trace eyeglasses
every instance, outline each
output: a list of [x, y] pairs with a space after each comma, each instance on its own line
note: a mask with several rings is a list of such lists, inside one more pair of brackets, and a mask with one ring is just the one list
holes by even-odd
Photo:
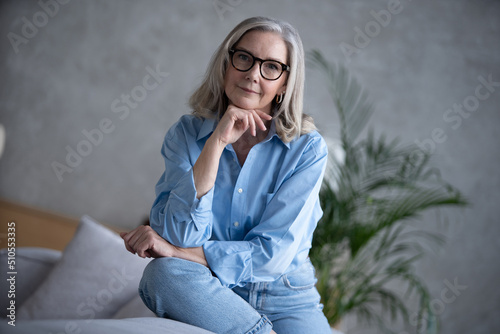
[[231, 62], [233, 67], [237, 70], [243, 72], [249, 71], [254, 65], [256, 60], [260, 62], [260, 73], [263, 78], [267, 80], [276, 80], [280, 78], [284, 71], [289, 71], [290, 67], [287, 65], [275, 60], [265, 60], [255, 57], [247, 51], [239, 50], [234, 50], [232, 49], [228, 51], [231, 56]]

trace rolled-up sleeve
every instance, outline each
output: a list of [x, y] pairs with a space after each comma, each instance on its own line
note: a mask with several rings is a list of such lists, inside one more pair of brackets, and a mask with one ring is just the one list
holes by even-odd
[[162, 148], [162, 154], [166, 169], [155, 187], [156, 198], [150, 213], [150, 226], [162, 237], [174, 245], [181, 247], [197, 247], [202, 245], [210, 238], [212, 231], [212, 212], [213, 188], [198, 200], [195, 186], [192, 168], [199, 154], [200, 149], [196, 143], [196, 134], [189, 131], [181, 121], [172, 127], [166, 135]]
[[303, 255], [302, 261], [306, 259], [311, 245], [312, 235], [322, 214], [318, 196], [327, 162], [327, 147], [322, 138], [318, 135], [299, 156], [289, 176], [278, 185], [276, 192], [267, 195], [267, 204], [261, 218], [260, 222], [248, 232], [243, 241], [209, 241], [204, 244], [205, 256], [210, 267], [224, 285], [231, 287], [251, 282], [275, 280], [289, 269], [293, 261], [297, 260], [297, 254]]

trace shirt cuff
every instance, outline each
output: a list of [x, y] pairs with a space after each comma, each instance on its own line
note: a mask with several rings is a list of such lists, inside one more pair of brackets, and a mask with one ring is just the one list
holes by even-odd
[[[171, 196], [177, 203], [175, 213], [173, 214], [177, 221], [190, 221], [192, 220], [198, 231], [206, 229], [207, 225], [211, 224], [212, 218], [212, 206], [214, 190], [213, 186], [208, 193], [207, 193], [198, 200], [196, 189], [194, 182], [194, 178], [192, 169], [181, 178], [175, 187], [172, 191]], [[180, 209], [184, 207], [186, 209]]]
[[242, 286], [246, 283], [251, 281], [252, 273], [252, 264], [251, 247], [249, 242], [241, 241], [218, 241], [212, 240], [206, 242], [203, 246], [207, 262], [211, 270], [216, 274], [222, 285], [231, 288], [238, 286]]

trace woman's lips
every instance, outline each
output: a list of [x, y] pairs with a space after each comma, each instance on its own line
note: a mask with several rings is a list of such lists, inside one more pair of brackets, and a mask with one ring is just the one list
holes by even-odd
[[250, 89], [242, 87], [239, 87], [239, 88], [248, 93], [253, 94], [258, 94], [258, 93]]

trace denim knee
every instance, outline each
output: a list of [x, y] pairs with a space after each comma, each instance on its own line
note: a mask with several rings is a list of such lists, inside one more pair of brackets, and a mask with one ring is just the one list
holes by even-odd
[[200, 264], [193, 262], [176, 258], [165, 257], [152, 260], [146, 267], [143, 273], [139, 286], [139, 293], [147, 307], [159, 316], [163, 318], [170, 302], [175, 303], [175, 296], [187, 295], [189, 291], [200, 288], [201, 281], [212, 278], [212, 274], [208, 268]]
[[185, 289], [184, 284], [189, 284], [188, 278], [193, 274], [202, 274], [206, 272], [202, 267], [202, 265], [176, 258], [165, 257], [152, 260], [146, 267], [140, 282], [139, 290], [143, 292], [147, 292], [151, 295], [155, 294], [164, 289], [167, 282], [170, 288], [174, 288], [179, 287]]
[[211, 276], [210, 270], [206, 267], [200, 264], [190, 261], [172, 257], [164, 257], [152, 260], [145, 269], [143, 274], [143, 278], [150, 278], [155, 280], [159, 279], [170, 282], [172, 284], [178, 282], [182, 284], [187, 283], [185, 278], [189, 278], [192, 276]]

